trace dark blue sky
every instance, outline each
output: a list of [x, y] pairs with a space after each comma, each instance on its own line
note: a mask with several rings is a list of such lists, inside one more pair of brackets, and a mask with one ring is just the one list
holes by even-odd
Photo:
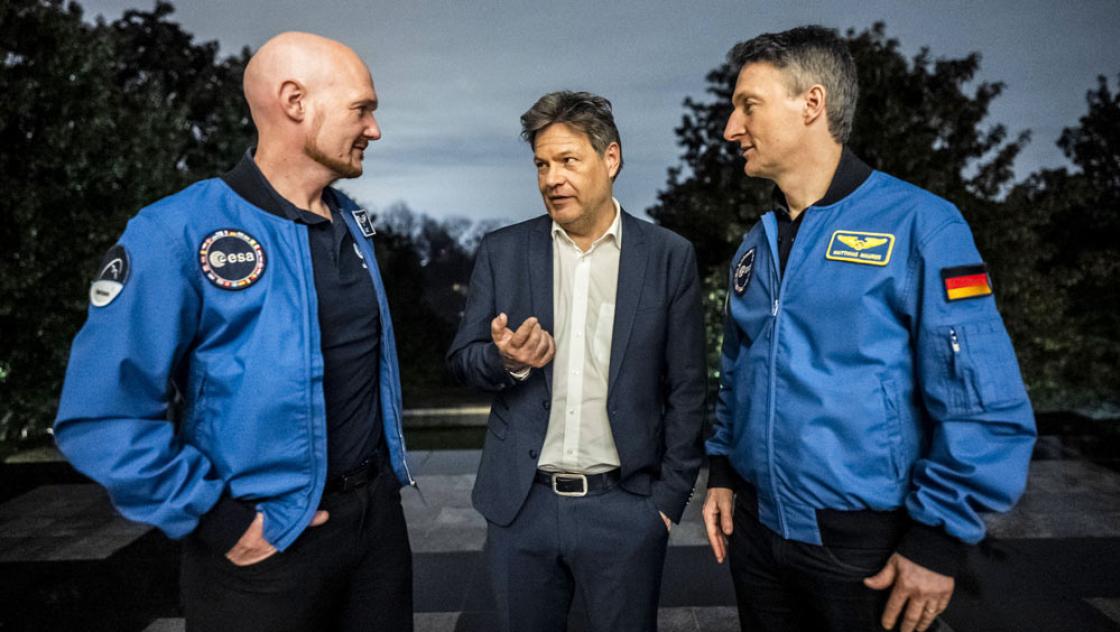
[[[1120, 70], [1120, 4], [1115, 0], [1042, 1], [889, 1], [835, 2], [713, 1], [673, 2], [650, 0], [547, 2], [476, 0], [469, 2], [289, 0], [179, 1], [174, 18], [201, 40], [219, 40], [225, 53], [256, 46], [282, 30], [306, 30], [341, 40], [356, 49], [370, 65], [382, 104], [379, 115], [384, 137], [366, 153], [366, 174], [342, 187], [376, 211], [398, 201], [432, 216], [521, 219], [543, 212], [529, 150], [518, 138], [520, 114], [546, 91], [585, 88], [613, 100], [627, 164], [614, 189], [626, 208], [639, 214], [653, 204], [679, 154], [672, 128], [679, 124], [685, 96], [703, 97], [704, 75], [721, 62], [732, 44], [758, 34], [808, 23], [861, 30], [880, 20], [909, 56], [925, 45], [937, 57], [958, 57], [977, 50], [983, 55], [980, 79], [1005, 81], [1007, 89], [993, 106], [989, 122], [1006, 124], [1011, 132], [1032, 129], [1033, 140], [1016, 165], [1019, 178], [1039, 168], [1067, 164], [1055, 143], [1063, 127], [1074, 125], [1086, 109], [1085, 94], [1104, 73], [1114, 85]], [[126, 0], [86, 0], [87, 15], [116, 19], [125, 8], [150, 8], [152, 3]]]

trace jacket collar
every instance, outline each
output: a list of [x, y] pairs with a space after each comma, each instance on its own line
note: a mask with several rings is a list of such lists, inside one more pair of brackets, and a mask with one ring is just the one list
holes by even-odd
[[[857, 156], [847, 146], [843, 146], [841, 158], [828, 189], [823, 197], [810, 206], [819, 207], [832, 205], [844, 199], [863, 184], [872, 173], [872, 169]], [[772, 200], [775, 208], [788, 213], [788, 207], [785, 196], [779, 188], [775, 185], [772, 192]]]
[[[256, 207], [282, 218], [305, 224], [315, 224], [328, 221], [327, 219], [296, 206], [286, 199], [275, 190], [256, 164], [254, 160], [255, 147], [250, 147], [234, 168], [221, 176], [222, 180], [237, 194]], [[323, 199], [333, 211], [338, 211], [339, 205], [333, 190], [329, 187], [324, 189]]]

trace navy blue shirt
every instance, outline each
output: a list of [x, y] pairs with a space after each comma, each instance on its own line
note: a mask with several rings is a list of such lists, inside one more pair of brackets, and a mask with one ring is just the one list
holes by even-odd
[[323, 200], [331, 210], [331, 220], [297, 207], [277, 193], [254, 162], [251, 149], [233, 170], [223, 176], [223, 181], [239, 195], [257, 207], [281, 217], [306, 225], [314, 275], [324, 372], [323, 392], [325, 397], [328, 449], [328, 478], [356, 469], [379, 448], [382, 440], [382, 428], [379, 401], [379, 342], [381, 327], [377, 298], [370, 274], [354, 239], [338, 211], [338, 206], [330, 189], [324, 191]]

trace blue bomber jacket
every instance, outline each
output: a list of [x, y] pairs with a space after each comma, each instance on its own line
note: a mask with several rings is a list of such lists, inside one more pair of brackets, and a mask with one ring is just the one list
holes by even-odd
[[[117, 510], [129, 519], [157, 526], [172, 538], [185, 537], [221, 502], [249, 503], [264, 514], [264, 537], [280, 551], [290, 546], [312, 519], [324, 488], [327, 465], [323, 367], [314, 279], [306, 226], [269, 213], [241, 198], [223, 180], [210, 178], [143, 209], [129, 223], [93, 285], [87, 320], [73, 344], [55, 428], [56, 444], [76, 468], [106, 487]], [[362, 232], [368, 217], [352, 201], [330, 190], [367, 264], [378, 299], [381, 318], [379, 377], [380, 416], [393, 470], [402, 484], [411, 484], [401, 429], [401, 393], [394, 336], [385, 292], [370, 240]], [[181, 395], [182, 405], [175, 421], [169, 421], [174, 390]]]
[[[817, 509], [886, 511], [905, 508], [913, 524], [899, 551], [936, 571], [952, 573], [952, 566], [926, 559], [936, 554], [921, 548], [946, 548], [937, 539], [976, 544], [986, 532], [979, 512], [1008, 510], [1023, 492], [1035, 434], [1034, 417], [1009, 338], [992, 296], [990, 282], [966, 221], [950, 203], [914, 186], [867, 167], [846, 151], [829, 196], [805, 211], [783, 275], [780, 265], [775, 213], [766, 213], [744, 238], [732, 262], [714, 432], [705, 446], [712, 459], [712, 486], [720, 486], [720, 466], [727, 463], [757, 492], [759, 521], [786, 539], [821, 544]], [[866, 172], [839, 195], [837, 180], [851, 179], [854, 161]]]

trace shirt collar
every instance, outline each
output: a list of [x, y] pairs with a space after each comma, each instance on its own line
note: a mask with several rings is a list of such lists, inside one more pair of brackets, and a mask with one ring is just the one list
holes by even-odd
[[[610, 238], [616, 248], [621, 249], [621, 209], [620, 204], [617, 199], [612, 197], [612, 201], [615, 211], [614, 219], [606, 231], [597, 239], [592, 244], [588, 251], [589, 252], [599, 244]], [[560, 237], [575, 247], [575, 243], [562, 227], [553, 220], [551, 227], [551, 234], [554, 240]]]
[[[250, 147], [235, 167], [220, 178], [237, 194], [255, 206], [280, 217], [305, 224], [314, 224], [329, 221], [323, 217], [294, 205], [277, 192], [272, 186], [254, 161], [255, 147]], [[338, 212], [336, 201], [330, 188], [324, 189], [323, 200], [333, 212]]]
[[[857, 156], [845, 145], [839, 163], [828, 189], [823, 197], [810, 206], [817, 207], [828, 206], [837, 203], [849, 195], [865, 182], [873, 170]], [[785, 196], [779, 188], [775, 185], [772, 192], [772, 199], [775, 208], [788, 214], [788, 207]]]

